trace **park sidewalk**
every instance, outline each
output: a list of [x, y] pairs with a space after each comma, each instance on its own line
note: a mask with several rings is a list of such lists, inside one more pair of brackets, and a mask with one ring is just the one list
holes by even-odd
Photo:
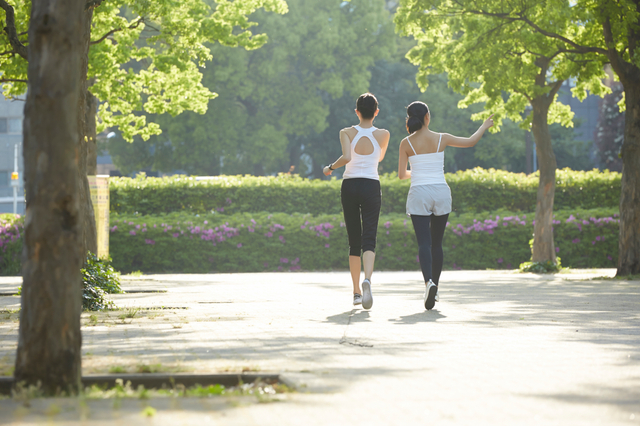
[[[281, 374], [284, 380], [297, 386], [298, 392], [284, 395], [281, 402], [261, 403], [213, 398], [131, 400], [115, 408], [112, 401], [88, 401], [81, 421], [78, 402], [56, 399], [33, 400], [28, 410], [12, 399], [0, 400], [0, 424], [27, 424], [39, 421], [62, 424], [127, 425], [143, 422], [154, 425], [360, 425], [613, 425], [640, 424], [640, 281], [592, 279], [615, 273], [611, 270], [581, 270], [566, 274], [537, 275], [495, 271], [462, 271], [442, 273], [440, 299], [433, 311], [425, 311], [422, 304], [423, 286], [419, 272], [375, 272], [373, 278], [374, 305], [370, 311], [353, 308], [348, 272], [181, 275], [150, 275], [124, 281], [124, 289], [138, 292], [112, 297], [121, 311], [83, 315], [83, 374], [106, 374], [109, 370], [212, 373], [248, 371]], [[14, 361], [18, 327], [15, 314], [1, 314], [10, 318], [0, 321], [0, 362], [6, 370]], [[0, 311], [19, 308], [19, 297], [0, 297]], [[0, 292], [8, 292], [20, 285], [19, 280], [0, 277]], [[141, 418], [143, 403], [158, 409], [153, 417]]]

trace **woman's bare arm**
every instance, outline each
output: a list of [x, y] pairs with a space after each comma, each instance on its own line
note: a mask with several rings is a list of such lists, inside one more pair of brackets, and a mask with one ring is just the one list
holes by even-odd
[[475, 146], [482, 136], [487, 129], [493, 126], [493, 113], [479, 128], [472, 136], [467, 138], [459, 137], [447, 133], [443, 133], [443, 137], [442, 140], [445, 144], [445, 146], [449, 146], [462, 148], [466, 148]]
[[378, 130], [383, 133], [382, 134], [382, 141], [378, 143], [381, 148], [381, 152], [379, 161], [381, 162], [384, 158], [386, 154], [389, 144], [390, 136], [390, 132], [386, 130], [380, 129]]
[[407, 168], [408, 162], [408, 156], [407, 151], [408, 145], [406, 138], [401, 141], [399, 149], [398, 175], [400, 180], [409, 179], [411, 178], [411, 171]]
[[[351, 141], [346, 131], [348, 129], [342, 129], [340, 132], [340, 141], [342, 149], [342, 154], [335, 162], [331, 164], [332, 170], [343, 166], [350, 162], [351, 158]], [[329, 166], [324, 166], [323, 173], [328, 176], [333, 172], [329, 168]]]

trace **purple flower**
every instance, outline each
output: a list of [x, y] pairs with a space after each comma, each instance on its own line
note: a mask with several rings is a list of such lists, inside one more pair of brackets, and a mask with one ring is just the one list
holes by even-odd
[[289, 262], [288, 258], [280, 258], [280, 263], [287, 263]]
[[242, 243], [238, 243], [237, 246], [237, 248], [241, 248], [242, 247]]
[[205, 225], [209, 223], [208, 222], [206, 219], [204, 222]]
[[330, 248], [330, 244], [325, 244], [325, 248]]
[[272, 232], [268, 232], [264, 234], [266, 235], [265, 236], [269, 238], [271, 238], [273, 236]]
[[134, 225], [134, 223], [133, 222], [129, 222], [128, 225]]
[[559, 251], [559, 247], [556, 247], [555, 250], [557, 254]]
[[279, 238], [279, 240], [283, 243], [285, 243], [285, 239], [284, 236], [280, 235]]
[[391, 224], [390, 220], [389, 222], [388, 220], [384, 225], [386, 229], [390, 228]]
[[156, 228], [158, 226], [155, 224], [154, 223], [153, 228]]
[[114, 225], [111, 229], [111, 230], [109, 231], [114, 232], [118, 229], [117, 225]]
[[498, 259], [497, 260], [498, 263], [503, 263], [503, 258], [500, 258]]
[[177, 238], [179, 237], [180, 233], [174, 233], [173, 232], [172, 237]]
[[129, 235], [136, 235], [136, 232], [133, 230], [132, 229], [129, 233], [131, 234]]
[[609, 255], [607, 255], [608, 260], [610, 260], [610, 261], [614, 259]]
[[600, 241], [601, 239], [601, 237], [600, 236], [596, 236], [596, 241]]
[[387, 246], [390, 247], [393, 245], [391, 243], [387, 243]]
[[389, 231], [386, 231], [386, 235], [389, 235]]
[[151, 245], [155, 245], [155, 241], [151, 239], [145, 239], [145, 243]]
[[306, 226], [305, 225], [301, 225], [300, 228], [301, 230], [306, 229]]
[[571, 241], [573, 242], [571, 243], [575, 244], [580, 243], [580, 239], [578, 238], [575, 239]]
[[596, 243], [596, 241], [592, 241], [592, 245], [595, 245]]

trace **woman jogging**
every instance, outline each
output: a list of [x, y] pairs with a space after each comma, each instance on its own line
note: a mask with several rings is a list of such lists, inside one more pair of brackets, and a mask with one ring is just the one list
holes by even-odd
[[[378, 171], [378, 164], [385, 156], [390, 136], [388, 130], [374, 128], [373, 121], [379, 112], [377, 99], [371, 93], [365, 93], [357, 99], [355, 112], [359, 119], [359, 125], [340, 130], [340, 141], [342, 148], [342, 155], [333, 163], [323, 168], [324, 175], [329, 175], [337, 168], [346, 166], [341, 187], [341, 199], [345, 223], [349, 241], [349, 267], [353, 283], [354, 296], [353, 305], [362, 305], [364, 309], [371, 309], [373, 302], [371, 287], [371, 277], [374, 265], [377, 229], [381, 202], [381, 192]], [[362, 293], [360, 290], [359, 281], [361, 270], [361, 252], [365, 278], [362, 283]]]
[[[438, 299], [438, 285], [443, 263], [442, 241], [452, 204], [451, 193], [444, 176], [444, 151], [447, 146], [463, 148], [473, 147], [480, 139], [485, 131], [493, 125], [492, 114], [470, 138], [457, 137], [449, 134], [439, 134], [429, 130], [430, 115], [428, 107], [424, 102], [414, 102], [407, 107], [407, 131], [411, 135], [400, 142], [399, 153], [398, 176], [401, 180], [411, 178], [411, 184], [407, 200], [406, 211], [411, 218], [419, 247], [419, 260], [425, 283], [424, 305], [427, 310], [432, 309]], [[407, 161], [411, 166], [411, 171], [407, 170]]]

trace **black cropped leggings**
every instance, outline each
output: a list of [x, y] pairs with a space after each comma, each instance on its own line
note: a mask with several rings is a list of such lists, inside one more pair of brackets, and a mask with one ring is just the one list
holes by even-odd
[[427, 216], [411, 215], [412, 220], [419, 248], [419, 260], [425, 283], [431, 279], [437, 286], [441, 274], [443, 263], [443, 255], [442, 242], [449, 214], [440, 216]]
[[381, 205], [381, 194], [380, 183], [378, 180], [362, 178], [353, 178], [351, 179], [343, 179], [341, 190], [341, 198], [345, 223], [348, 235], [349, 245], [349, 254], [352, 256], [360, 256], [361, 252], [370, 251], [375, 252], [378, 222]]

